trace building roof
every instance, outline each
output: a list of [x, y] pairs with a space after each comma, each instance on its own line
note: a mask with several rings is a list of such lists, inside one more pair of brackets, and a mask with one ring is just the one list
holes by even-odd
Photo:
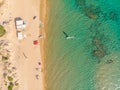
[[22, 29], [24, 27], [21, 25], [15, 27], [18, 29]]
[[23, 35], [22, 32], [17, 32], [17, 36], [19, 40], [23, 39]]
[[15, 21], [16, 29], [22, 29], [26, 27], [26, 23], [24, 23], [24, 19], [23, 21], [20, 17], [16, 17], [18, 18], [15, 18]]
[[23, 20], [16, 20], [16, 25], [19, 25], [17, 26], [22, 25], [23, 25]]

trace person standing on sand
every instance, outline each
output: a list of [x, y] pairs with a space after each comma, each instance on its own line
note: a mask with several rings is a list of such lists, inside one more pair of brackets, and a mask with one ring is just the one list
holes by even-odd
[[38, 17], [36, 16], [34, 16], [33, 19], [34, 20]]

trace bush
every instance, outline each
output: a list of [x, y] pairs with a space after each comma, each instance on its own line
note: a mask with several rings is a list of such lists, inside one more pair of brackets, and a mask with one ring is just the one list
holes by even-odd
[[14, 85], [13, 83], [10, 83], [9, 87], [8, 85], [8, 90], [12, 90]]
[[19, 84], [20, 83], [15, 83], [15, 86], [18, 86]]
[[8, 60], [8, 57], [2, 56], [2, 61], [4, 61]]
[[0, 25], [0, 37], [2, 37], [6, 32], [6, 31], [2, 25]]
[[8, 75], [8, 80], [11, 81], [13, 81], [13, 78], [9, 76]]

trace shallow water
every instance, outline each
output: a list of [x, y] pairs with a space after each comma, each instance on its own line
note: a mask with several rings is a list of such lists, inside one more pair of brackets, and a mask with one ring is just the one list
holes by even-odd
[[45, 51], [46, 55], [46, 62], [45, 66], [46, 72], [46, 83], [47, 81], [46, 89], [49, 90], [120, 90], [120, 84], [119, 86], [120, 80], [120, 34], [120, 27], [119, 29], [120, 21], [120, 1], [118, 0], [64, 0], [49, 0], [48, 3], [49, 10], [48, 15], [47, 27]]

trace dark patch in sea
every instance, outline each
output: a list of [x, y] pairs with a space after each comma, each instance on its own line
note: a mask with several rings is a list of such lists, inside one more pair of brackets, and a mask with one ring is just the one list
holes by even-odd
[[111, 58], [110, 60], [108, 60], [104, 63], [109, 64], [113, 63], [113, 61]]
[[99, 39], [95, 36], [93, 39], [93, 44], [94, 44], [96, 48], [97, 49], [93, 50], [93, 55], [94, 55], [98, 58], [103, 58], [106, 54], [106, 52], [103, 46], [103, 44], [102, 44], [100, 39]]
[[83, 9], [84, 12], [86, 16], [90, 18], [90, 19], [94, 19], [94, 20], [99, 18], [99, 15], [101, 11], [100, 7], [99, 7], [92, 5], [88, 5], [90, 6], [85, 6]]
[[86, 0], [76, 0], [76, 5], [79, 7], [84, 7], [86, 4]]

